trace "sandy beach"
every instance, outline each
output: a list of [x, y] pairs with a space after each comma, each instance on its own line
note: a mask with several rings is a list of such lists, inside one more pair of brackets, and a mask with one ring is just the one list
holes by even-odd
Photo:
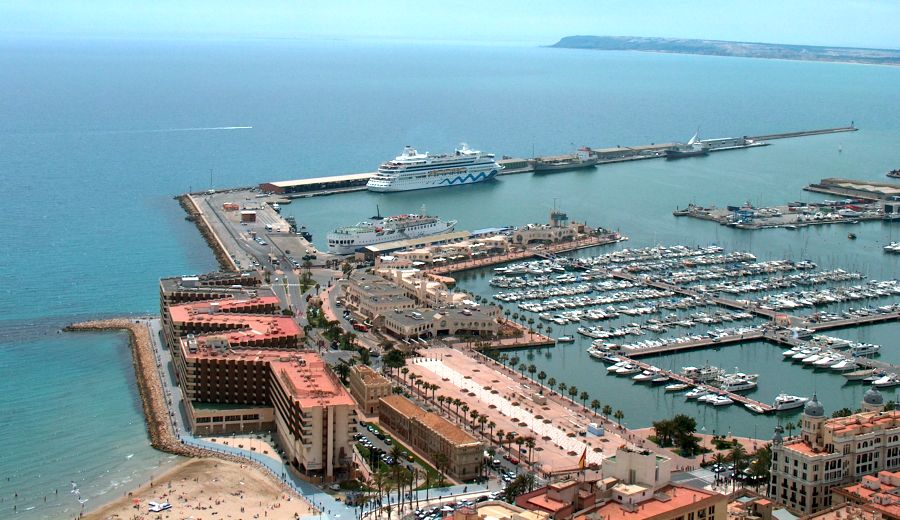
[[[254, 467], [212, 458], [204, 458], [186, 461], [153, 480], [121, 498], [85, 515], [86, 519], [98, 520], [115, 519], [180, 519], [187, 518], [202, 519], [217, 518], [221, 519], [294, 518], [317, 513], [305, 501], [286, 491], [276, 482]], [[148, 501], [162, 502], [168, 501], [173, 507], [164, 513], [148, 513]]]

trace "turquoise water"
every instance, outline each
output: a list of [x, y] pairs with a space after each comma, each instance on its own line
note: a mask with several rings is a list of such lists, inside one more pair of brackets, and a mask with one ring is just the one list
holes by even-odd
[[[689, 203], [772, 203], [812, 197], [799, 188], [827, 175], [878, 179], [900, 163], [898, 69], [847, 65], [508, 47], [402, 45], [387, 43], [276, 41], [1, 40], [0, 74], [0, 175], [4, 196], [5, 247], [0, 249], [0, 435], [4, 448], [0, 464], [0, 516], [7, 517], [15, 504], [21, 518], [54, 518], [74, 515], [79, 505], [67, 491], [74, 479], [90, 505], [121, 494], [130, 483], [145, 480], [165, 456], [149, 448], [133, 383], [129, 352], [122, 336], [56, 334], [65, 323], [100, 316], [157, 312], [157, 278], [214, 269], [214, 258], [171, 196], [189, 189], [250, 185], [269, 180], [369, 171], [407, 144], [442, 152], [463, 141], [503, 156], [564, 152], [580, 145], [609, 146], [687, 139], [699, 125], [704, 136], [717, 137], [844, 125], [855, 119], [861, 132], [776, 142], [770, 147], [671, 163], [656, 161], [602, 167], [595, 171], [542, 176], [508, 176], [489, 184], [394, 195], [354, 194], [296, 202], [284, 209], [311, 228], [319, 244], [329, 228], [367, 218], [379, 203], [383, 212], [407, 212], [422, 205], [468, 229], [545, 219], [555, 197], [573, 218], [620, 229], [636, 244], [714, 242], [733, 249], [749, 249], [762, 257], [806, 256], [823, 264], [849, 267], [883, 279], [896, 274], [899, 260], [881, 255], [880, 245], [900, 233], [876, 223], [858, 227], [859, 240], [849, 244], [844, 227], [749, 233], [671, 217], [672, 208]], [[550, 372], [568, 370], [587, 385], [596, 378], [581, 352], [582, 344], [539, 355]], [[648, 403], [646, 390], [596, 386], [597, 398], [621, 393], [621, 407]], [[669, 413], [662, 399], [657, 410], [626, 414], [632, 427]], [[748, 431], [751, 420], [726, 412], [717, 427]], [[462, 284], [481, 290], [486, 281], [476, 275]], [[897, 337], [897, 328], [886, 328], [883, 343]], [[721, 349], [722, 356], [739, 356], [742, 350]]]

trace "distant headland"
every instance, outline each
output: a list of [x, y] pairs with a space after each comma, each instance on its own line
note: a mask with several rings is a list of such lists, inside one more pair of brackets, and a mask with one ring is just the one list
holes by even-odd
[[580, 35], [564, 37], [549, 47], [600, 50], [621, 50], [756, 58], [815, 61], [841, 62], [898, 66], [900, 62], [900, 50], [779, 44], [651, 37], [611, 36], [599, 36]]

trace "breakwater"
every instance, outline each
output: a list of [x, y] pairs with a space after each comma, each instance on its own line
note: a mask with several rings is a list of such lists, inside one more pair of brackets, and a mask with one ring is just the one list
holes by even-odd
[[195, 223], [199, 231], [213, 252], [221, 270], [226, 271], [238, 271], [238, 267], [217, 235], [213, 232], [211, 227], [207, 221], [205, 216], [200, 210], [192, 196], [188, 193], [175, 197], [181, 206], [188, 215], [187, 219]]

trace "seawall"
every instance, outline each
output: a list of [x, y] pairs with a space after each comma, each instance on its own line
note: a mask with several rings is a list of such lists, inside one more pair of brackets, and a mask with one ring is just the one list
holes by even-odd
[[212, 250], [221, 270], [231, 272], [237, 272], [239, 269], [225, 247], [206, 220], [205, 216], [199, 209], [194, 199], [188, 194], [176, 196], [175, 198], [188, 215], [188, 220], [194, 222], [204, 239]]

